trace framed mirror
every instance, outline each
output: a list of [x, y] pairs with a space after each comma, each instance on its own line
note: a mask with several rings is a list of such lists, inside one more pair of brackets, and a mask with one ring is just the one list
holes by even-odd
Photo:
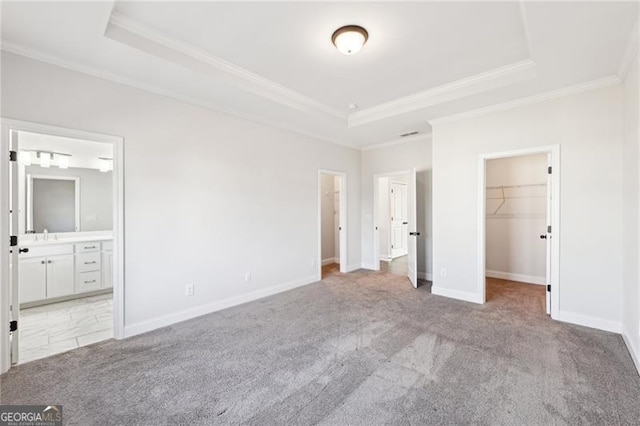
[[80, 215], [80, 203], [79, 178], [68, 176], [48, 176], [27, 174], [26, 208], [27, 217], [26, 228], [26, 233], [43, 233], [45, 229], [50, 233], [71, 232], [77, 232], [81, 229], [79, 225]]

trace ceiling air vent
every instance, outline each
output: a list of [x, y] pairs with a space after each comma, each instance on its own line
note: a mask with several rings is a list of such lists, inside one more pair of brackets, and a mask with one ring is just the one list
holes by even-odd
[[415, 135], [419, 133], [418, 131], [413, 131], [405, 133], [404, 133], [399, 136], [401, 137], [406, 137]]

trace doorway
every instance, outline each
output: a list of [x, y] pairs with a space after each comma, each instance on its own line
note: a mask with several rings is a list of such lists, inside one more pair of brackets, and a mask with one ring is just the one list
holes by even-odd
[[417, 289], [417, 238], [420, 234], [417, 229], [416, 174], [414, 170], [374, 175], [374, 209], [374, 240], [373, 249], [375, 270], [380, 270], [394, 274], [407, 276], [411, 284]]
[[123, 213], [122, 142], [121, 138], [31, 123], [2, 119], [2, 145], [12, 152], [10, 162], [2, 164], [3, 175], [8, 177], [8, 188], [3, 192], [2, 204], [7, 205], [9, 214], [2, 218], [9, 226], [11, 238], [7, 235], [10, 247], [10, 257], [1, 263], [2, 279], [0, 312], [12, 325], [9, 333], [0, 337], [2, 371], [6, 371], [12, 364], [27, 362], [111, 338], [123, 338], [123, 284], [122, 279]]
[[479, 202], [481, 208], [479, 250], [482, 263], [479, 267], [481, 274], [479, 278], [484, 301], [492, 304], [533, 314], [557, 316], [558, 275], [557, 259], [559, 190], [558, 147], [545, 147], [540, 149], [514, 151], [480, 156], [480, 178], [481, 184]]
[[319, 258], [318, 262], [320, 279], [339, 273], [344, 273], [348, 272], [347, 261], [346, 224], [346, 173], [323, 170], [320, 170], [318, 175], [319, 211]]

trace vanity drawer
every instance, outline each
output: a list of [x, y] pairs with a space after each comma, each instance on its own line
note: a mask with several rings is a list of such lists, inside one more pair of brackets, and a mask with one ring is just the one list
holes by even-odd
[[101, 284], [100, 279], [101, 279], [101, 275], [100, 271], [93, 271], [91, 272], [83, 272], [78, 274], [78, 278], [76, 284], [76, 291], [77, 293], [90, 291], [95, 290], [100, 288]]
[[98, 251], [101, 249], [100, 242], [87, 242], [83, 243], [75, 244], [75, 252], [78, 253], [84, 253]]
[[90, 252], [76, 255], [76, 267], [78, 272], [97, 271], [101, 269], [101, 259], [100, 252]]
[[56, 255], [73, 254], [73, 246], [69, 244], [62, 244], [60, 245], [26, 246], [30, 251], [21, 253], [20, 254], [20, 258], [42, 257]]

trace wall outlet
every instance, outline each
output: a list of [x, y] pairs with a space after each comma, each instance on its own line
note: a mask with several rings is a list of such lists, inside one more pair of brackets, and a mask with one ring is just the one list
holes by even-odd
[[250, 272], [246, 272], [245, 277], [245, 282], [249, 283], [250, 281], [251, 283], [252, 277], [252, 273]]
[[441, 268], [440, 271], [440, 275], [442, 278], [446, 278], [447, 276], [447, 268]]
[[194, 294], [194, 284], [192, 283], [185, 285], [185, 295], [188, 296], [193, 296]]

